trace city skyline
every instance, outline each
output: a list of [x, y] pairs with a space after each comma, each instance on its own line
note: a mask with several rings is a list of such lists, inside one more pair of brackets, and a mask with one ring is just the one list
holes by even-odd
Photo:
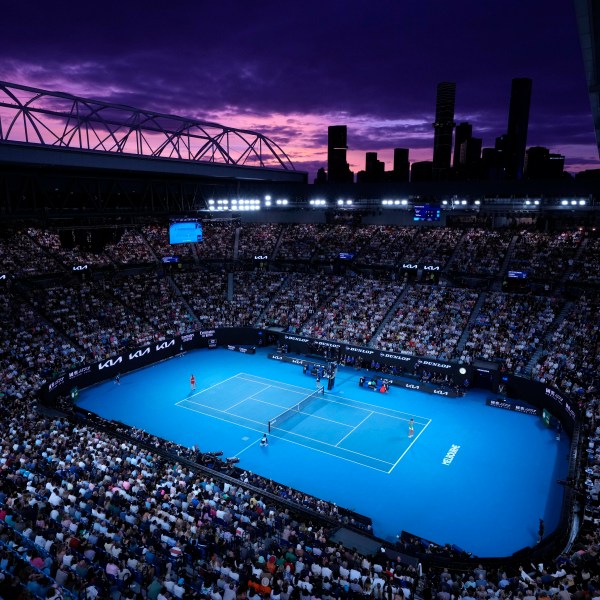
[[[201, 6], [187, 2], [158, 10], [133, 2], [123, 6], [110, 3], [102, 14], [85, 5], [66, 16], [40, 2], [6, 7], [7, 28], [0, 79], [10, 82], [216, 122], [233, 127], [253, 129], [270, 137], [286, 151], [298, 169], [307, 171], [312, 182], [318, 169], [327, 166], [327, 136], [329, 125], [348, 126], [348, 163], [355, 174], [364, 168], [366, 152], [375, 152], [388, 171], [393, 167], [393, 148], [409, 148], [411, 162], [433, 159], [436, 88], [441, 81], [456, 82], [455, 123], [469, 122], [473, 137], [482, 139], [484, 148], [494, 147], [495, 139], [507, 131], [512, 79], [525, 76], [533, 81], [527, 147], [542, 146], [566, 156], [565, 171], [572, 172], [600, 167], [573, 5], [557, 1], [518, 3], [514, 0], [482, 6], [472, 0], [458, 0], [450, 6], [434, 0], [413, 6], [385, 0], [375, 7], [356, 2], [303, 3], [301, 11], [285, 10], [269, 0], [256, 7], [238, 3]], [[26, 18], [35, 11], [36, 20]]]

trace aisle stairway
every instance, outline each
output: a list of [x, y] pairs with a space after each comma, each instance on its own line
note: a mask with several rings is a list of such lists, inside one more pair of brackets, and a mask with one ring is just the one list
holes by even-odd
[[473, 308], [473, 309], [457, 345], [455, 352], [459, 355], [462, 354], [469, 336], [469, 334], [475, 321], [476, 320], [488, 294], [487, 292], [482, 292]]
[[547, 331], [543, 339], [525, 367], [524, 372], [529, 375], [531, 374], [536, 363], [542, 355], [544, 348], [548, 347], [553, 335], [558, 329], [569, 313], [574, 304], [572, 301], [567, 301], [560, 312]]
[[411, 284], [406, 284], [401, 292], [386, 314], [384, 318], [379, 326], [375, 331], [372, 336], [367, 346], [375, 347], [375, 343], [379, 336], [386, 326], [394, 316], [400, 304], [403, 300], [408, 291], [411, 287]]

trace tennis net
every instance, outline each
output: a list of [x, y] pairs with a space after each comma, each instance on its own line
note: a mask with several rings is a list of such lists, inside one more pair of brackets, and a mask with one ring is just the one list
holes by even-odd
[[298, 403], [285, 410], [274, 418], [268, 421], [268, 430], [269, 434], [273, 429], [279, 428], [285, 420], [294, 415], [299, 413], [314, 399], [324, 394], [324, 386], [322, 386], [304, 398]]

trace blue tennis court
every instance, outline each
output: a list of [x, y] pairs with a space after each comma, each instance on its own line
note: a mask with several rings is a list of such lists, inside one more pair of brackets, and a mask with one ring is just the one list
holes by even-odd
[[[402, 529], [441, 544], [452, 543], [479, 556], [507, 555], [536, 542], [538, 519], [543, 517], [549, 534], [558, 524], [563, 488], [557, 481], [564, 478], [568, 467], [569, 441], [564, 434], [560, 440], [535, 417], [485, 406], [486, 392], [474, 390], [461, 398], [450, 398], [392, 387], [387, 395], [357, 386], [361, 371], [340, 367], [333, 391], [313, 395], [297, 412], [294, 408], [316, 390], [314, 380], [297, 365], [269, 360], [264, 349], [253, 355], [219, 349], [195, 351], [123, 376], [119, 385], [109, 381], [81, 391], [78, 404], [83, 408], [186, 446], [198, 445], [203, 452], [223, 451], [225, 457], [239, 457], [239, 467], [372, 517], [375, 534], [392, 542]], [[268, 448], [258, 443], [272, 421]], [[190, 390], [190, 374], [195, 374], [198, 389]], [[414, 418], [414, 437], [408, 436], [408, 422]]]
[[[331, 392], [326, 394], [315, 391], [308, 397], [308, 401], [297, 410], [297, 405], [307, 398], [308, 389], [245, 373], [240, 373], [227, 380], [200, 391], [194, 392], [176, 405], [182, 408], [263, 432], [270, 420], [272, 427], [270, 436], [373, 469], [390, 473], [429, 423], [428, 419], [344, 397]], [[415, 418], [415, 428], [421, 430], [411, 439], [406, 436], [410, 418]], [[378, 444], [373, 444], [373, 437], [378, 437]]]

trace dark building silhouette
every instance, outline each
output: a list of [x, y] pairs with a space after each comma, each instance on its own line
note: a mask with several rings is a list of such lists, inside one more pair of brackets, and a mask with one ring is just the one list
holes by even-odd
[[482, 139], [480, 138], [468, 137], [460, 146], [460, 152], [458, 170], [461, 179], [479, 179], [481, 176], [481, 165]]
[[457, 169], [460, 163], [461, 146], [464, 142], [472, 137], [472, 127], [470, 123], [465, 122], [460, 124], [456, 127], [455, 134], [454, 152], [453, 159], [453, 168]]
[[403, 148], [395, 148], [393, 158], [393, 169], [389, 175], [392, 181], [403, 182], [408, 182], [410, 173], [409, 149]]
[[328, 183], [353, 183], [353, 174], [349, 167], [346, 157], [347, 151], [347, 126], [343, 125], [328, 126]]
[[412, 164], [411, 169], [411, 182], [415, 183], [418, 182], [428, 182], [432, 181], [433, 177], [433, 162], [429, 161], [420, 161]]
[[522, 179], [527, 138], [532, 86], [532, 80], [528, 78], [514, 78], [512, 82], [509, 113], [506, 141], [503, 148], [504, 156], [505, 174], [507, 179]]
[[367, 182], [372, 183], [385, 181], [385, 163], [378, 160], [376, 152], [366, 152], [366, 161], [365, 170], [357, 173], [357, 182], [363, 183]]
[[550, 153], [548, 148], [536, 146], [528, 149], [525, 156], [524, 173], [524, 177], [528, 179], [556, 179], [563, 177], [564, 163], [565, 159], [563, 155]]
[[600, 79], [600, 17], [598, 3], [594, 0], [574, 0], [581, 47], [592, 116], [599, 156], [600, 156], [600, 87], [598, 83]]
[[504, 170], [502, 166], [502, 152], [497, 148], [499, 139], [496, 139], [496, 148], [483, 148], [481, 155], [480, 171], [482, 179], [491, 180], [497, 180], [502, 179]]
[[435, 123], [433, 123], [434, 131], [434, 144], [432, 173], [435, 180], [443, 180], [448, 179], [451, 163], [453, 129], [455, 128], [454, 117], [456, 84], [451, 82], [442, 82], [437, 86]]
[[318, 169], [316, 177], [314, 181], [315, 184], [323, 184], [327, 183], [327, 174], [324, 168], [322, 167]]

